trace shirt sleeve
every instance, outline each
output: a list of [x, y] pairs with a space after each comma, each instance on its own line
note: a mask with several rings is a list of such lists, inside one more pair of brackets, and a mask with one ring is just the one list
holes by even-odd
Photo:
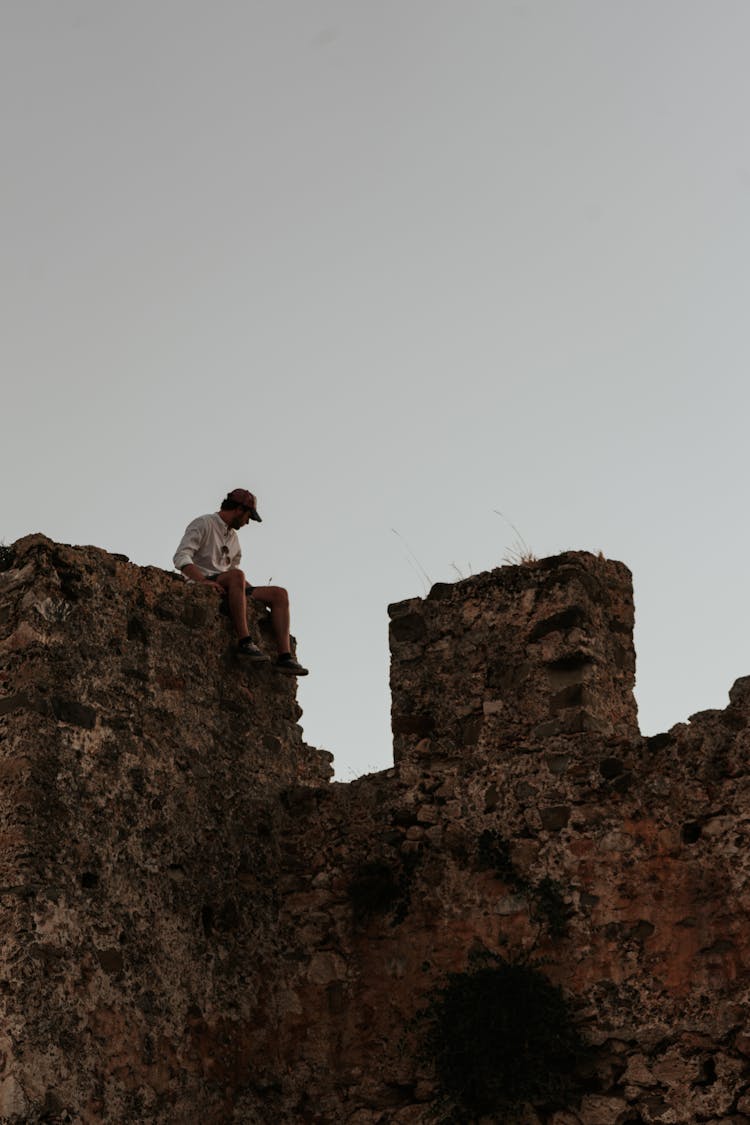
[[191, 564], [205, 537], [205, 522], [201, 516], [189, 523], [173, 558], [173, 563], [176, 569], [180, 570], [185, 566]]

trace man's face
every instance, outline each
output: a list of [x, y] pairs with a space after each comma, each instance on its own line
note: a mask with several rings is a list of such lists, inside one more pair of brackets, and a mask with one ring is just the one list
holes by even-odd
[[237, 509], [236, 509], [229, 523], [229, 526], [236, 531], [247, 525], [250, 519], [250, 511], [246, 508], [242, 507]]

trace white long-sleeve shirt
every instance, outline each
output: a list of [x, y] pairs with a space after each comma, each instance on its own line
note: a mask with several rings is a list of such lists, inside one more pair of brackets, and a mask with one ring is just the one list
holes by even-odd
[[228, 527], [218, 513], [214, 513], [198, 517], [189, 524], [173, 558], [174, 567], [179, 570], [191, 563], [195, 565], [205, 574], [223, 572], [240, 564], [241, 552], [238, 536], [234, 530]]

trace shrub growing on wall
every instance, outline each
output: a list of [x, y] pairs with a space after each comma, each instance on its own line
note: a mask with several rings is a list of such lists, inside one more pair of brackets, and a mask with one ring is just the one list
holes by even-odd
[[477, 1116], [517, 1108], [525, 1103], [563, 1106], [572, 1091], [574, 1071], [583, 1047], [562, 992], [535, 968], [494, 959], [492, 963], [469, 972], [450, 975], [444, 988], [434, 995], [429, 1010], [428, 1049], [434, 1060], [437, 1076], [444, 1093], [462, 1113]]
[[392, 908], [400, 893], [400, 885], [395, 871], [388, 863], [376, 861], [362, 865], [355, 873], [348, 887], [348, 894], [356, 920], [362, 922], [378, 914], [385, 914]]
[[14, 551], [12, 547], [0, 542], [0, 572], [11, 569], [14, 563]]

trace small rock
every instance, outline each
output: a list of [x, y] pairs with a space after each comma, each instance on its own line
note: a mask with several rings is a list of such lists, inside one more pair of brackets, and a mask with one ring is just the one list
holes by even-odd
[[485, 716], [495, 715], [499, 714], [503, 711], [505, 706], [502, 700], [498, 699], [494, 700], [483, 701], [483, 712]]
[[569, 806], [552, 806], [539, 811], [543, 828], [548, 831], [558, 831], [567, 826], [570, 818], [571, 810]]
[[627, 1114], [629, 1109], [628, 1104], [621, 1098], [596, 1095], [588, 1095], [583, 1098], [579, 1112], [580, 1125], [618, 1125], [621, 1115]]
[[646, 1058], [641, 1054], [630, 1056], [626, 1070], [621, 1078], [624, 1083], [631, 1084], [642, 1087], [649, 1087], [657, 1085], [657, 1081], [648, 1065]]
[[562, 776], [567, 770], [571, 761], [571, 755], [563, 753], [550, 753], [545, 756], [545, 761], [550, 772], [556, 776]]
[[333, 981], [346, 979], [346, 963], [342, 957], [332, 952], [318, 952], [311, 958], [307, 973], [307, 977], [310, 982], [316, 984], [329, 984]]

